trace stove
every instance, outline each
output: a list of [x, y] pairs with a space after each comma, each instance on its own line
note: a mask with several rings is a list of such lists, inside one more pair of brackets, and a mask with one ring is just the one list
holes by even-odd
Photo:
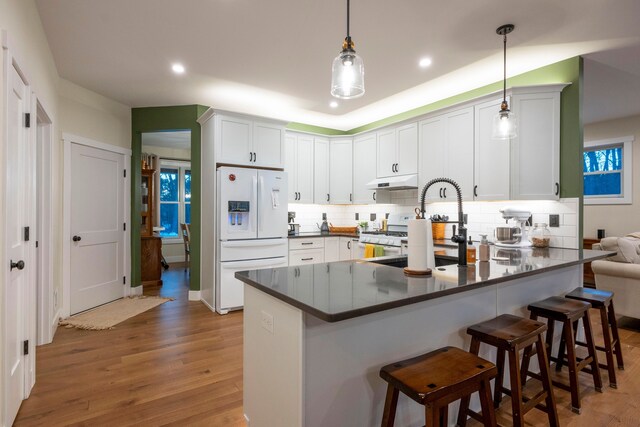
[[384, 246], [401, 247], [402, 243], [402, 240], [407, 240], [408, 220], [415, 218], [415, 214], [411, 213], [411, 214], [406, 213], [404, 214], [390, 214], [387, 221], [387, 231], [365, 232], [361, 233], [359, 242], [362, 244], [369, 243]]

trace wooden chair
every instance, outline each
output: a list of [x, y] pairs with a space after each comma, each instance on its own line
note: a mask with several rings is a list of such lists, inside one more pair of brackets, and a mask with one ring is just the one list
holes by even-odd
[[190, 224], [181, 223], [180, 226], [184, 245], [185, 253], [185, 273], [190, 266]]
[[497, 370], [495, 365], [475, 355], [454, 347], [445, 347], [410, 359], [384, 366], [380, 371], [380, 375], [388, 384], [382, 423], [382, 427], [393, 427], [398, 399], [400, 391], [421, 405], [425, 406], [425, 427], [448, 426], [448, 404], [471, 395], [475, 392], [479, 392], [482, 409], [482, 414], [477, 417], [485, 426], [496, 427], [495, 413], [491, 401], [490, 380], [496, 376]]

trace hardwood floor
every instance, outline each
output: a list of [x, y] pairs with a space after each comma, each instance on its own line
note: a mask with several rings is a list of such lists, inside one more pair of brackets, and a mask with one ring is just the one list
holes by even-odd
[[[182, 268], [175, 266], [163, 275], [164, 287], [144, 291], [148, 295], [159, 294], [177, 299], [133, 318], [108, 331], [87, 331], [59, 328], [52, 344], [37, 348], [37, 382], [29, 399], [23, 403], [15, 425], [20, 426], [162, 426], [244, 426], [242, 411], [242, 312], [236, 312], [223, 316], [213, 315], [201, 302], [189, 302], [186, 276]], [[640, 333], [622, 328], [621, 333], [626, 369], [618, 372], [618, 389], [609, 388], [607, 372], [603, 371], [604, 393], [596, 393], [588, 375], [580, 374], [583, 410], [581, 416], [570, 412], [570, 397], [568, 392], [554, 389], [562, 426], [640, 426]], [[527, 426], [547, 426], [546, 415], [534, 409], [525, 418]], [[497, 415], [499, 424], [510, 426], [510, 401], [506, 397]], [[479, 425], [471, 420], [468, 425]], [[600, 328], [594, 324], [594, 332]]]
[[164, 287], [146, 290], [144, 294], [168, 296], [176, 299], [122, 323], [112, 330], [102, 331], [85, 331], [60, 327], [52, 344], [37, 348], [37, 381], [30, 398], [23, 403], [16, 421], [15, 426], [56, 426], [77, 425], [96, 426], [163, 425], [224, 426], [245, 425], [242, 410], [242, 312], [237, 312], [222, 316], [214, 315], [201, 302], [188, 302], [188, 283], [183, 268], [173, 267], [163, 274]]

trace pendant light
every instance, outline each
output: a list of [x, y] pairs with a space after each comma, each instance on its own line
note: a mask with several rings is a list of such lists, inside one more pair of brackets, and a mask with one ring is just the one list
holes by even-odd
[[514, 25], [509, 24], [498, 27], [496, 33], [503, 36], [503, 48], [504, 52], [503, 69], [504, 74], [503, 79], [503, 100], [501, 104], [500, 111], [494, 116], [492, 132], [493, 139], [498, 139], [505, 140], [517, 137], [517, 122], [516, 115], [510, 111], [506, 97], [506, 56], [507, 34], [511, 33], [514, 29]]
[[357, 55], [354, 49], [354, 44], [350, 36], [350, 0], [347, 0], [347, 35], [343, 43], [342, 50], [338, 56], [333, 60], [332, 68], [331, 95], [337, 98], [346, 99], [356, 98], [361, 96], [365, 93], [364, 82], [364, 65], [361, 57]]

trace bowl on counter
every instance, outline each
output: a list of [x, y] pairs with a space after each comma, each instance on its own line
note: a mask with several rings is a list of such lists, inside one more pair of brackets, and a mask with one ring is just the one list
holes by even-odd
[[511, 244], [519, 242], [520, 233], [520, 229], [517, 227], [495, 227], [495, 236], [496, 242], [502, 243]]

